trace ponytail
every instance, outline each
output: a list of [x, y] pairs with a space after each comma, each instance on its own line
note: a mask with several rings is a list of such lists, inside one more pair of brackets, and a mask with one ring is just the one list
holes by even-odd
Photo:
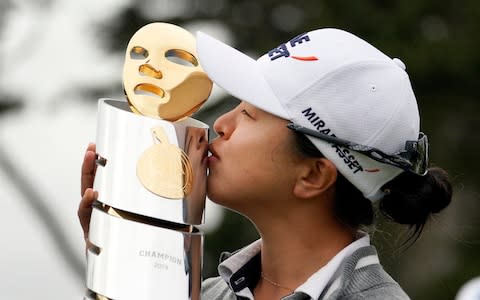
[[452, 196], [452, 187], [448, 175], [445, 170], [438, 167], [431, 167], [425, 176], [420, 176], [407, 172], [401, 174], [383, 186], [383, 191], [387, 194], [380, 200], [379, 207], [380, 211], [388, 218], [397, 223], [410, 226], [413, 230], [412, 235], [407, 239], [414, 242], [419, 238], [426, 223], [431, 215], [439, 212], [450, 204]]

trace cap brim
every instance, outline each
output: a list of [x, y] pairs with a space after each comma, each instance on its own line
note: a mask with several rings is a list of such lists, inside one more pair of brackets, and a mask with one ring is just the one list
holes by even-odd
[[200, 64], [211, 80], [224, 89], [229, 93], [240, 100], [245, 101], [265, 111], [285, 119], [289, 119], [289, 116], [272, 91], [265, 79], [256, 61], [248, 56], [210, 36], [202, 32], [197, 32], [197, 51], [199, 58]]

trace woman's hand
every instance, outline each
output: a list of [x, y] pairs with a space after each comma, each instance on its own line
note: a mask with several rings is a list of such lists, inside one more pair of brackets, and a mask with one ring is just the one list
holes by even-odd
[[78, 217], [84, 233], [84, 237], [87, 244], [88, 244], [88, 236], [90, 219], [92, 211], [92, 205], [94, 201], [98, 198], [98, 192], [93, 190], [93, 184], [95, 176], [96, 169], [96, 165], [95, 161], [96, 157], [96, 144], [90, 143], [87, 148], [85, 154], [81, 172], [81, 194], [82, 198], [79, 205], [78, 210]]

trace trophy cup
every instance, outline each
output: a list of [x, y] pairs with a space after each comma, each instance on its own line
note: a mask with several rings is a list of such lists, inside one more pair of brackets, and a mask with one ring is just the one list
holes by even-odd
[[94, 187], [99, 193], [99, 197], [92, 210], [87, 255], [87, 292], [84, 299], [144, 300], [159, 299], [200, 299], [203, 235], [195, 226], [203, 222], [206, 191], [208, 140], [208, 125], [189, 117], [194, 112], [205, 102], [211, 92], [212, 82], [202, 70], [196, 57], [195, 38], [189, 32], [175, 25], [164, 23], [151, 23], [138, 30], [131, 39], [127, 48], [123, 73], [124, 85], [127, 101], [100, 98], [98, 106], [97, 141], [97, 168]]

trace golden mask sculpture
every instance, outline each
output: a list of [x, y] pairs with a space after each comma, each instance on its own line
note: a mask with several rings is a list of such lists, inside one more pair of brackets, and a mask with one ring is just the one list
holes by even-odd
[[196, 41], [193, 35], [179, 26], [166, 23], [151, 23], [139, 29], [132, 37], [127, 47], [123, 72], [124, 86], [128, 101], [133, 111], [147, 116], [154, 117], [170, 121], [175, 121], [189, 116], [199, 109], [209, 96], [212, 88], [212, 82], [203, 71], [198, 62], [196, 52]]

